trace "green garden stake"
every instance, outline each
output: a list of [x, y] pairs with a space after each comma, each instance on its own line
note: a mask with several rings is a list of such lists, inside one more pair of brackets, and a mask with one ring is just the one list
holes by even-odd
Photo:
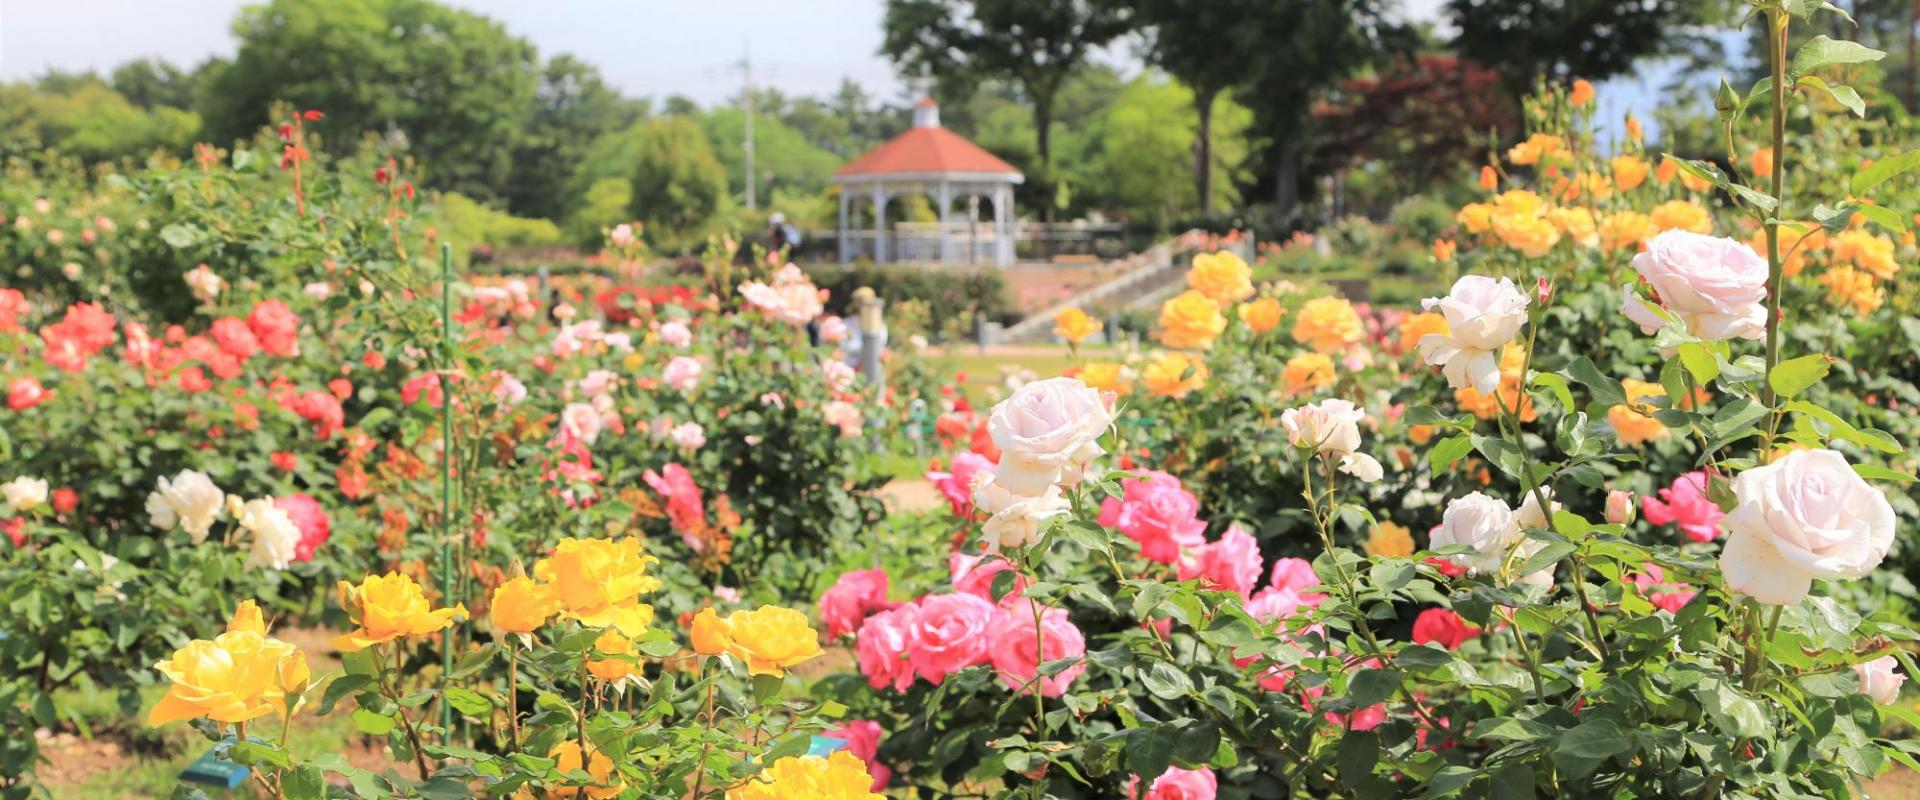
[[[442, 393], [442, 457], [441, 569], [443, 605], [452, 599], [455, 587], [454, 550], [451, 536], [453, 505], [451, 470], [453, 454], [452, 390], [450, 376], [453, 363], [454, 347], [452, 321], [452, 287], [453, 275], [451, 243], [443, 242], [441, 250], [442, 357], [443, 367], [439, 380]], [[443, 683], [454, 668], [453, 631], [450, 627], [442, 637]], [[443, 728], [451, 728], [453, 716], [451, 705], [441, 702]]]

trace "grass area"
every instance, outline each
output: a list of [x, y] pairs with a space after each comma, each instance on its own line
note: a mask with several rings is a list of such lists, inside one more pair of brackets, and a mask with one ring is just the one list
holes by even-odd
[[[1031, 371], [1036, 378], [1056, 377], [1073, 362], [1065, 347], [1037, 346], [1032, 348], [1002, 349], [984, 354], [971, 347], [954, 348], [931, 357], [931, 361], [950, 379], [962, 375], [967, 378], [961, 389], [978, 412], [987, 409], [998, 398], [989, 390], [998, 390], [1004, 396], [1004, 379], [1007, 372]], [[1108, 348], [1085, 348], [1082, 355], [1097, 358]]]

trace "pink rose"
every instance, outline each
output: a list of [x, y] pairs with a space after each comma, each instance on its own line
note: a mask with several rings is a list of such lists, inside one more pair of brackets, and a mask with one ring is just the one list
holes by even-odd
[[1180, 480], [1164, 472], [1153, 471], [1144, 478], [1123, 480], [1123, 498], [1105, 498], [1098, 521], [1103, 526], [1116, 528], [1140, 544], [1143, 557], [1161, 563], [1178, 563], [1182, 548], [1195, 548], [1204, 544], [1205, 523], [1197, 519], [1199, 501], [1181, 486]]
[[[1081, 659], [1086, 653], [1084, 635], [1070, 620], [1065, 609], [1046, 608], [1041, 613], [1037, 631], [1033, 602], [1005, 605], [994, 620], [989, 647], [991, 661], [1005, 686], [1017, 692], [1028, 693], [1042, 663], [1065, 659]], [[1085, 670], [1085, 663], [1077, 663], [1062, 671], [1039, 680], [1041, 695], [1058, 698]]]
[[1131, 800], [1214, 800], [1217, 793], [1217, 779], [1208, 767], [1192, 770], [1169, 766], [1165, 772], [1153, 781], [1144, 795], [1139, 792], [1140, 777], [1136, 775], [1130, 778], [1126, 796]]
[[1698, 593], [1687, 584], [1667, 582], [1664, 570], [1657, 564], [1650, 562], [1643, 565], [1643, 569], [1632, 576], [1631, 580], [1645, 597], [1656, 607], [1676, 614]]
[[642, 480], [666, 500], [666, 510], [670, 523], [697, 552], [705, 545], [705, 539], [689, 535], [704, 528], [706, 521], [703, 492], [685, 467], [677, 463], [668, 463], [658, 472], [649, 469], [643, 473]]
[[1412, 627], [1411, 638], [1415, 644], [1438, 644], [1448, 650], [1455, 650], [1466, 640], [1479, 634], [1479, 629], [1470, 625], [1456, 613], [1448, 609], [1435, 607], [1423, 610], [1417, 617]]
[[1076, 378], [1061, 377], [1029, 382], [993, 408], [987, 425], [994, 443], [1002, 451], [994, 481], [1015, 496], [1039, 496], [1049, 487], [1064, 481], [1076, 481], [1083, 466], [1105, 452], [1096, 442], [1112, 425], [1112, 408], [1105, 397]]
[[963, 518], [970, 516], [973, 509], [973, 488], [979, 475], [991, 473], [995, 465], [993, 461], [972, 452], [964, 452], [955, 456], [948, 472], [929, 471], [925, 476], [949, 503], [954, 515]]
[[1320, 585], [1320, 581], [1310, 562], [1304, 559], [1291, 557], [1277, 560], [1271, 571], [1269, 585], [1276, 589], [1290, 590], [1299, 594], [1302, 601], [1308, 605], [1317, 606], [1324, 597], [1322, 593], [1312, 593], [1304, 591]]
[[45, 401], [52, 393], [44, 389], [41, 383], [32, 377], [23, 377], [14, 380], [9, 386], [8, 395], [8, 407], [14, 411], [22, 411], [32, 408]]
[[244, 320], [229, 317], [217, 320], [211, 325], [210, 333], [220, 350], [238, 359], [244, 360], [253, 356], [259, 348], [258, 341]]
[[[1673, 228], [1655, 236], [1630, 263], [1652, 290], [1655, 302], [1681, 321], [1693, 335], [1709, 340], [1758, 339], [1765, 335], [1767, 316], [1765, 303], [1769, 273], [1768, 263], [1743, 242], [1725, 237], [1715, 237]], [[1629, 286], [1625, 290], [1621, 311], [1647, 334], [1653, 334], [1667, 323]]]
[[661, 325], [659, 329], [659, 337], [661, 341], [671, 347], [678, 349], [687, 347], [692, 342], [692, 334], [689, 328], [685, 323], [677, 321], [671, 321]]
[[245, 322], [263, 350], [273, 356], [289, 357], [298, 355], [298, 331], [300, 320], [285, 303], [278, 300], [266, 300], [255, 305]]
[[1236, 524], [1223, 533], [1220, 539], [1202, 546], [1195, 557], [1182, 560], [1179, 571], [1180, 580], [1189, 580], [1198, 577], [1223, 590], [1236, 592], [1244, 599], [1250, 598], [1261, 577], [1263, 561], [1257, 541]]
[[686, 422], [674, 427], [668, 437], [679, 447], [691, 450], [698, 450], [707, 442], [703, 426], [693, 422]]
[[992, 603], [991, 588], [996, 575], [1002, 572], [1015, 571], [1013, 586], [1002, 600], [1020, 596], [1027, 583], [1026, 577], [1018, 574], [1013, 564], [1004, 557], [997, 555], [973, 556], [955, 552], [950, 557], [951, 582], [956, 591], [974, 595]]
[[879, 743], [885, 732], [877, 722], [866, 720], [850, 720], [836, 726], [822, 735], [826, 738], [838, 739], [846, 743], [842, 749], [864, 761], [873, 780], [869, 791], [880, 793], [890, 781], [891, 770], [876, 759]]
[[703, 370], [701, 362], [694, 358], [685, 356], [675, 356], [666, 366], [662, 377], [666, 384], [677, 391], [685, 392], [694, 389], [700, 380]]
[[590, 445], [596, 441], [602, 429], [602, 418], [600, 412], [590, 405], [582, 403], [571, 403], [563, 407], [560, 418], [560, 426], [563, 434], [583, 443]]
[[990, 630], [996, 617], [994, 605], [979, 597], [964, 592], [928, 596], [919, 601], [910, 625], [909, 658], [917, 675], [935, 684], [941, 683], [948, 674], [986, 661]]
[[1624, 525], [1631, 523], [1634, 518], [1634, 497], [1632, 493], [1624, 490], [1611, 490], [1606, 496], [1604, 506], [1604, 517], [1609, 524]]
[[1838, 452], [1822, 449], [1794, 451], [1771, 464], [1743, 471], [1732, 483], [1739, 504], [1724, 520], [1730, 532], [1719, 561], [1729, 589], [1769, 605], [1795, 604], [1806, 596], [1814, 578], [1860, 578], [1879, 566], [1893, 543], [1896, 519], [1890, 504], [1881, 492], [1865, 482]]
[[318, 547], [330, 538], [331, 523], [329, 517], [316, 499], [304, 493], [298, 493], [275, 499], [274, 505], [286, 513], [300, 532], [292, 561], [299, 562], [311, 561]]
[[855, 654], [862, 674], [866, 676], [870, 687], [877, 690], [891, 685], [896, 692], [904, 692], [915, 680], [915, 672], [908, 655], [912, 644], [912, 630], [918, 606], [910, 603], [870, 614], [861, 624], [856, 635]]
[[1651, 497], [1644, 498], [1642, 507], [1647, 521], [1655, 525], [1676, 524], [1692, 541], [1702, 543], [1714, 541], [1721, 535], [1720, 525], [1725, 513], [1706, 496], [1707, 476], [1702, 470], [1681, 475], [1667, 488], [1658, 490], [1658, 499]]
[[820, 319], [819, 326], [819, 338], [822, 343], [829, 344], [837, 344], [845, 340], [849, 331], [849, 327], [843, 318], [836, 316], [825, 316]]
[[840, 575], [835, 584], [823, 594], [819, 602], [821, 618], [826, 627], [828, 638], [836, 638], [855, 631], [869, 614], [888, 608], [889, 577], [883, 568], [847, 572]]

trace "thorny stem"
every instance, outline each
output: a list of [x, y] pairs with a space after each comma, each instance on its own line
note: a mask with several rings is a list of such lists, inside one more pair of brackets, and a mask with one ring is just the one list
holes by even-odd
[[[1769, 264], [1766, 363], [1768, 376], [1779, 360], [1780, 348], [1780, 309], [1783, 279], [1783, 262], [1780, 251], [1779, 234], [1779, 221], [1784, 211], [1784, 183], [1786, 104], [1786, 67], [1785, 63], [1789, 18], [1784, 10], [1776, 7], [1767, 11], [1765, 19], [1768, 26], [1768, 54], [1772, 74], [1770, 90], [1772, 97], [1771, 120], [1772, 158], [1770, 192], [1775, 199], [1775, 208], [1764, 219]], [[1763, 404], [1772, 407], [1775, 402], [1775, 394], [1768, 380], [1762, 387]]]

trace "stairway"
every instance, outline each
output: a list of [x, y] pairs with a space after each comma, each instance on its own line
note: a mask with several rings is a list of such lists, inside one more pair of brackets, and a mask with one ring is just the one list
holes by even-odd
[[1118, 276], [1026, 317], [1000, 331], [992, 340], [992, 344], [1029, 343], [1047, 341], [1053, 334], [1054, 318], [1063, 311], [1076, 307], [1093, 311], [1097, 309], [1127, 309], [1157, 306], [1183, 289], [1188, 259], [1210, 238], [1205, 232], [1195, 229], [1162, 241], [1140, 252], [1112, 264], [1123, 269]]

